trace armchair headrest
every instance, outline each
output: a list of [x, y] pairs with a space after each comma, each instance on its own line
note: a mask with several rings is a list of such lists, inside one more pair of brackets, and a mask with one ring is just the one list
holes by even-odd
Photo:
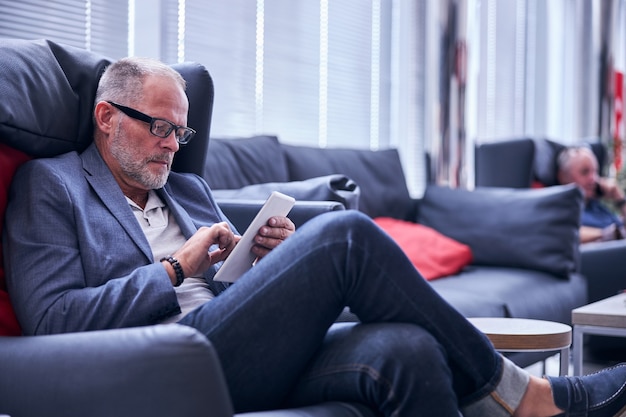
[[74, 150], [81, 151], [91, 142], [93, 129], [92, 118], [93, 102], [98, 81], [103, 70], [112, 61], [84, 50], [68, 46], [62, 46], [50, 41], [0, 40], [0, 93], [3, 98], [0, 102], [0, 140], [15, 148], [35, 157], [47, 157]]
[[[0, 141], [33, 157], [48, 157], [71, 151], [82, 151], [93, 141], [93, 126], [92, 115], [95, 94], [98, 82], [105, 68], [112, 60], [92, 52], [46, 40], [13, 40], [1, 39], [0, 45]], [[207, 150], [213, 101], [213, 83], [207, 70], [201, 65], [192, 62], [172, 65], [188, 82], [187, 94], [191, 105], [187, 123], [198, 132], [193, 140], [178, 152], [174, 161], [174, 170], [201, 174]]]
[[[559, 155], [567, 146], [552, 140], [544, 138], [534, 138], [536, 152], [535, 150], [534, 171], [535, 179], [545, 186], [559, 185], [558, 176], [558, 159]], [[601, 177], [607, 164], [607, 151], [606, 147], [598, 137], [588, 137], [580, 140], [578, 145], [588, 146], [595, 155], [598, 162], [598, 173]]]

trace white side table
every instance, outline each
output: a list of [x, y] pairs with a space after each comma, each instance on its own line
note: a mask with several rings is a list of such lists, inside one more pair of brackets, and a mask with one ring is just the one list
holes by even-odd
[[573, 310], [572, 312], [573, 336], [573, 371], [574, 375], [581, 375], [583, 370], [583, 335], [588, 334], [622, 337], [626, 337], [626, 293], [622, 293], [615, 296], [604, 299]]
[[565, 324], [551, 321], [515, 318], [469, 318], [469, 321], [473, 324], [489, 338], [496, 350], [503, 352], [529, 352], [560, 351], [560, 375], [567, 375], [569, 368], [569, 351], [572, 340], [572, 330], [570, 326]]

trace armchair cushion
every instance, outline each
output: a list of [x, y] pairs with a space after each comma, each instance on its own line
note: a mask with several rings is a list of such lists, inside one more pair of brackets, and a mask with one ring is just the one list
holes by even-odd
[[478, 188], [472, 191], [436, 186], [428, 186], [420, 204], [419, 222], [471, 247], [475, 264], [522, 268], [548, 272], [565, 279], [579, 267], [578, 232], [582, 202], [582, 194], [574, 184], [536, 189]]
[[[29, 159], [27, 155], [0, 142], [0, 219], [4, 219], [10, 184], [16, 170], [21, 164]], [[2, 247], [0, 240], [0, 336], [15, 336], [21, 334], [21, 330], [16, 318], [7, 293], [6, 288]], [[0, 237], [2, 234], [3, 226], [3, 222], [0, 222]]]
[[21, 335], [21, 328], [18, 322], [11, 304], [8, 293], [4, 290], [0, 290], [0, 336], [17, 336]]

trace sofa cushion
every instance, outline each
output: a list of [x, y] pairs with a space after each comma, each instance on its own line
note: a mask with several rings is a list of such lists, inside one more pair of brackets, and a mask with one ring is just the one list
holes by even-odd
[[334, 174], [343, 174], [355, 181], [361, 189], [361, 197], [359, 201], [359, 210], [373, 218], [378, 217], [390, 217], [404, 219], [410, 219], [414, 204], [409, 195], [400, 159], [396, 149], [390, 149], [377, 151], [339, 148], [322, 148], [288, 145], [283, 145], [291, 180], [301, 181], [310, 178]]
[[374, 219], [375, 223], [393, 238], [425, 279], [432, 280], [458, 273], [467, 265], [471, 263], [472, 257], [471, 248], [446, 236], [429, 227], [422, 225], [402, 220], [384, 217]]
[[447, 285], [440, 288], [437, 284], [447, 284], [451, 279], [454, 284], [463, 281], [469, 277], [464, 270], [461, 274], [442, 278], [431, 282], [437, 293], [441, 296], [458, 311], [466, 317], [507, 317], [508, 315], [505, 302], [482, 288], [482, 293], [473, 292], [469, 294], [466, 290], [467, 286], [480, 286], [477, 283], [470, 279], [467, 285]]
[[91, 143], [93, 126], [92, 119], [93, 99], [100, 75], [109, 62], [86, 50], [60, 45], [50, 41], [3, 40], [0, 43], [2, 56], [0, 66], [0, 138], [11, 146], [35, 157], [55, 155], [74, 150], [81, 151]]
[[273, 182], [284, 182], [289, 181], [287, 165], [280, 145], [276, 136], [253, 136], [255, 137], [229, 139], [211, 138], [205, 164], [203, 176], [212, 189], [236, 189], [253, 184]]
[[343, 175], [327, 175], [329, 176], [318, 177], [303, 181], [275, 182], [255, 184], [236, 189], [223, 189], [213, 190], [213, 194], [218, 200], [222, 199], [247, 200], [264, 200], [274, 191], [278, 191], [288, 195], [294, 198], [298, 201], [336, 201], [342, 203], [346, 209], [358, 209], [358, 205], [360, 194], [360, 189], [353, 180]]
[[419, 222], [471, 247], [475, 264], [523, 268], [547, 272], [565, 278], [578, 269], [579, 257], [579, 240], [578, 235], [582, 198], [580, 190], [574, 184], [536, 189], [480, 188], [471, 191], [437, 186], [428, 186], [420, 205], [418, 217]]
[[[580, 306], [586, 304], [586, 280], [582, 275], [573, 273], [568, 280], [558, 279], [552, 274], [546, 272], [529, 270], [529, 269], [474, 265], [464, 269], [462, 273], [430, 282], [433, 288], [464, 315], [477, 317], [483, 316], [531, 318], [571, 323], [571, 310]], [[497, 314], [493, 303], [499, 304], [501, 313]]]
[[[10, 184], [16, 170], [21, 164], [29, 159], [27, 155], [0, 142], [0, 219], [4, 219], [6, 208]], [[10, 302], [6, 287], [2, 247], [0, 239], [0, 336], [20, 335], [21, 331]], [[2, 234], [4, 221], [0, 221], [0, 237]]]

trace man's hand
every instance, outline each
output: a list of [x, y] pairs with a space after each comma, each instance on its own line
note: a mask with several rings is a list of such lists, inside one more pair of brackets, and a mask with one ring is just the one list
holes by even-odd
[[279, 245], [283, 241], [295, 232], [295, 226], [291, 220], [286, 217], [277, 216], [269, 218], [267, 225], [260, 228], [254, 239], [254, 244], [251, 250], [257, 257], [261, 258], [268, 254], [273, 249]]
[[609, 178], [604, 177], [599, 179], [598, 183], [602, 191], [602, 197], [614, 202], [620, 201], [624, 200], [624, 192], [620, 189], [619, 185], [615, 179]]
[[[230, 253], [240, 238], [232, 233], [227, 223], [221, 222], [208, 227], [202, 227], [177, 251], [172, 256], [178, 260], [183, 270], [185, 277], [195, 276], [199, 276], [211, 266], [217, 262], [224, 260]], [[175, 276], [173, 269], [169, 264], [164, 262], [164, 265], [168, 271], [171, 280], [175, 283]], [[220, 248], [209, 252], [209, 249], [213, 244], [217, 244]]]

